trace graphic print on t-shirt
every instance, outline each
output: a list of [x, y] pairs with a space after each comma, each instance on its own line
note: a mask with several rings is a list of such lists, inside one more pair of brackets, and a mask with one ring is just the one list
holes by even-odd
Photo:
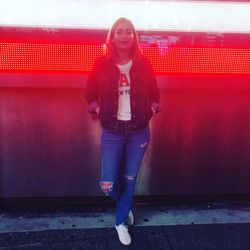
[[131, 120], [131, 116], [130, 99], [130, 79], [129, 72], [132, 65], [132, 60], [130, 60], [127, 64], [121, 65], [117, 65], [120, 71], [120, 75], [118, 85], [119, 98], [118, 102], [118, 106], [117, 119], [126, 121], [127, 120]]
[[119, 95], [128, 94], [130, 94], [130, 82], [127, 77], [126, 74], [122, 73], [120, 73], [119, 86]]

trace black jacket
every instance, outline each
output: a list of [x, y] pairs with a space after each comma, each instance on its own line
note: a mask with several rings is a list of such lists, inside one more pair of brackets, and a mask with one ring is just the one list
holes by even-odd
[[[118, 68], [113, 60], [106, 57], [102, 57], [97, 60], [92, 71], [89, 76], [87, 83], [86, 98], [89, 105], [88, 109], [88, 113], [95, 114], [95, 108], [100, 107], [100, 111], [99, 115], [102, 126], [107, 129], [116, 131], [118, 122], [117, 121], [118, 99], [119, 98], [118, 91], [118, 84], [120, 73]], [[140, 59], [134, 60], [129, 73], [131, 81], [130, 91], [131, 115], [130, 130], [136, 130], [146, 128], [152, 115], [151, 105], [152, 107], [152, 104], [156, 112], [160, 111], [159, 102], [160, 96], [155, 77], [151, 66], [147, 59], [142, 56]]]

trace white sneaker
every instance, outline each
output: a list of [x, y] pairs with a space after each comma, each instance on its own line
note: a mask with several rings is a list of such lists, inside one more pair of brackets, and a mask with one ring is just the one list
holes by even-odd
[[115, 227], [118, 234], [119, 239], [121, 243], [125, 245], [129, 245], [131, 242], [131, 238], [129, 233], [128, 230], [127, 226], [125, 224], [121, 224], [117, 226], [115, 226]]
[[134, 215], [132, 211], [130, 209], [130, 211], [127, 218], [127, 224], [131, 226], [134, 224]]

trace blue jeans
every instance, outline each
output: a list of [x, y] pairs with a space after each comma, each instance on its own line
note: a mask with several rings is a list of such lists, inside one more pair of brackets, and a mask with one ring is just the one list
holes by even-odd
[[[116, 225], [119, 225], [125, 222], [132, 205], [135, 187], [137, 175], [144, 155], [148, 145], [150, 137], [149, 128], [135, 131], [130, 131], [127, 126], [121, 131], [114, 131], [103, 129], [101, 142], [102, 144], [102, 169], [100, 185], [104, 193], [114, 199], [116, 203]], [[129, 122], [120, 122], [125, 124]]]

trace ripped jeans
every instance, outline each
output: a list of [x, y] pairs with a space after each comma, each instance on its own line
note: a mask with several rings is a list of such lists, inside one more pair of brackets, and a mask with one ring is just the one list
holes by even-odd
[[[120, 132], [103, 129], [101, 142], [102, 144], [102, 169], [100, 185], [103, 192], [115, 200], [116, 204], [116, 225], [119, 225], [125, 222], [132, 205], [137, 175], [144, 155], [148, 145], [150, 137], [149, 128], [136, 131], [130, 131], [126, 125], [125, 128]], [[125, 124], [128, 122], [120, 122]]]

